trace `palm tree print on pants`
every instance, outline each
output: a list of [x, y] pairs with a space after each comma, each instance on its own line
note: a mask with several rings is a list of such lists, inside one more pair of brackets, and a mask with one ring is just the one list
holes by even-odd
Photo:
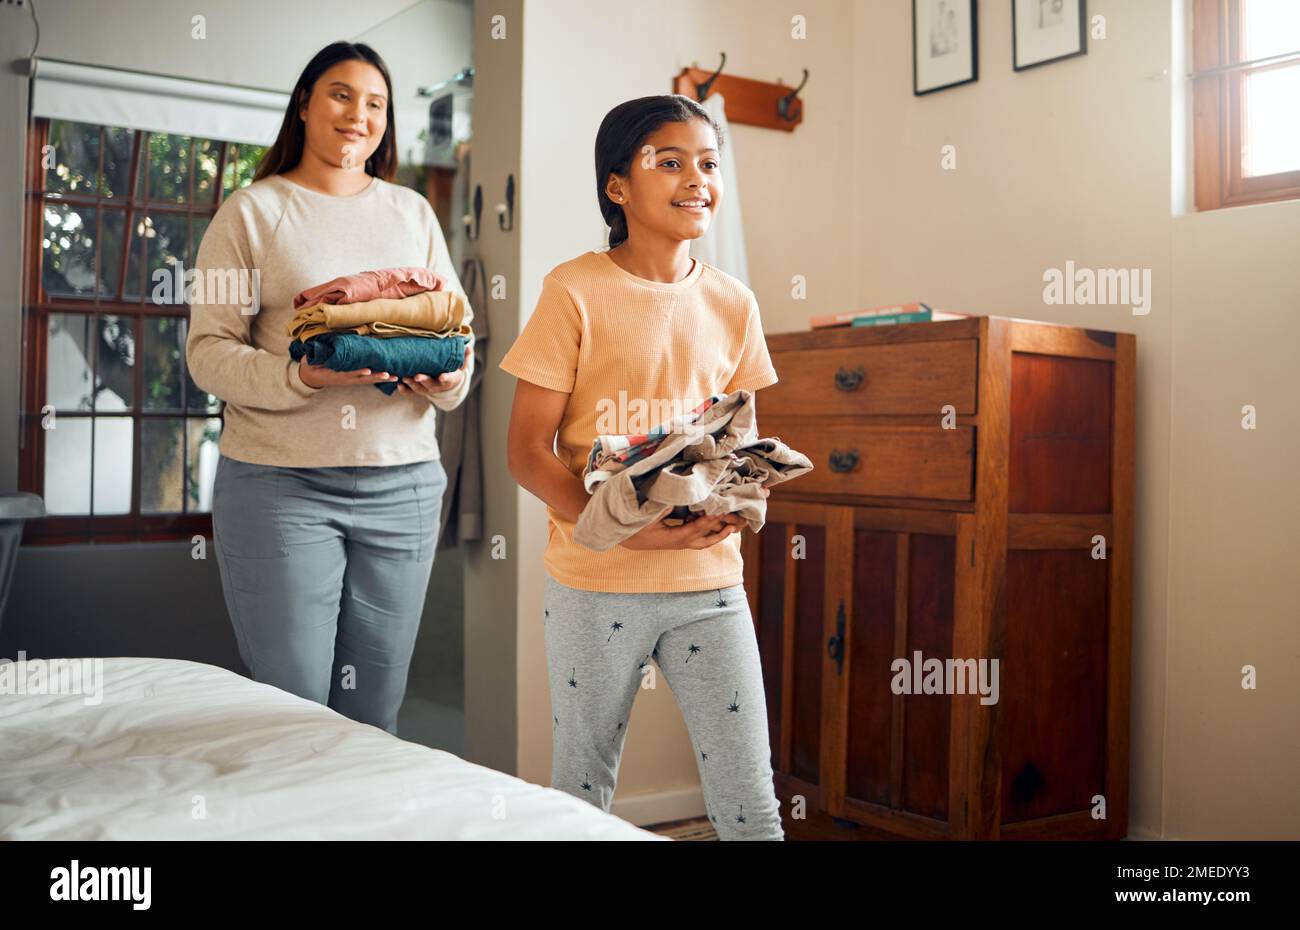
[[716, 593], [718, 594], [715, 606], [720, 608], [727, 606], [727, 602], [723, 597], [719, 588]]
[[576, 671], [576, 667], [574, 667], [570, 678], [568, 681], [569, 687], [577, 689]]
[[685, 663], [688, 663], [693, 656], [700, 654], [701, 648], [695, 644], [691, 644], [688, 650], [688, 656]]
[[581, 788], [589, 792], [592, 790], [592, 786], [589, 780], [589, 773], [584, 773], [584, 779], [581, 785]]
[[732, 703], [728, 705], [728, 712], [739, 712], [740, 706], [738, 702], [738, 691], [736, 691]]
[[746, 822], [743, 813], [743, 803], [740, 806], [740, 811], [736, 818], [736, 822], [742, 824]]
[[607, 637], [607, 643], [611, 640], [613, 635], [617, 632], [623, 629], [623, 624], [618, 621], [611, 622], [611, 631], [609, 637]]

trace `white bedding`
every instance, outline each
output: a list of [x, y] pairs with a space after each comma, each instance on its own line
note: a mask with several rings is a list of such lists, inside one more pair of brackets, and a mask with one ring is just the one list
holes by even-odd
[[437, 750], [403, 741], [377, 728], [356, 723], [323, 706], [213, 666], [178, 660], [118, 658], [103, 660], [103, 700], [88, 706], [82, 695], [0, 694], [0, 839], [662, 839], [563, 792], [538, 786]]

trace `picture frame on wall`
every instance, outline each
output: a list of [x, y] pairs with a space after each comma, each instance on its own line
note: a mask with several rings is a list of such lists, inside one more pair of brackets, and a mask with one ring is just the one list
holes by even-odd
[[1087, 49], [1086, 0], [1012, 0], [1013, 70], [1018, 71], [1086, 54]]
[[976, 81], [978, 77], [978, 45], [976, 0], [912, 0], [913, 52], [913, 73], [914, 95], [918, 96]]

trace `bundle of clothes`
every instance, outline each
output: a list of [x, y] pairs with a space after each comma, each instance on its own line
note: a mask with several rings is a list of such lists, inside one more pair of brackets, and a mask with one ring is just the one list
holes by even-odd
[[[346, 275], [301, 292], [294, 299], [295, 314], [288, 328], [290, 356], [296, 361], [306, 356], [309, 363], [340, 371], [369, 370], [404, 377], [425, 374], [434, 377], [461, 368], [472, 329], [464, 322], [469, 304], [462, 294], [445, 290], [446, 279], [423, 267], [397, 267]], [[375, 383], [375, 387], [390, 395], [397, 389], [398, 382]]]
[[685, 522], [703, 515], [740, 514], [754, 533], [762, 529], [766, 516], [766, 496], [759, 491], [790, 480], [813, 470], [811, 461], [776, 438], [758, 437], [753, 391], [739, 390], [727, 395], [713, 395], [693, 410], [639, 435], [601, 435], [595, 439], [583, 473], [584, 487], [592, 495], [575, 524], [573, 540], [596, 551], [606, 551], [643, 529], [670, 508], [665, 520]]

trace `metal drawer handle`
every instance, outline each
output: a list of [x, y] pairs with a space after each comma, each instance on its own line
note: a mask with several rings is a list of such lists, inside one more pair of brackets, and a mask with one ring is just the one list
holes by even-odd
[[851, 392], [857, 390], [861, 385], [865, 377], [865, 370], [860, 366], [853, 369], [839, 368], [835, 374], [836, 387], [843, 392]]
[[857, 449], [845, 450], [833, 449], [829, 455], [829, 467], [833, 472], [844, 473], [853, 471], [858, 464], [859, 456]]
[[837, 674], [842, 674], [845, 642], [845, 610], [844, 603], [841, 599], [838, 606], [836, 629], [836, 633], [827, 640], [827, 653], [829, 658], [837, 664]]

